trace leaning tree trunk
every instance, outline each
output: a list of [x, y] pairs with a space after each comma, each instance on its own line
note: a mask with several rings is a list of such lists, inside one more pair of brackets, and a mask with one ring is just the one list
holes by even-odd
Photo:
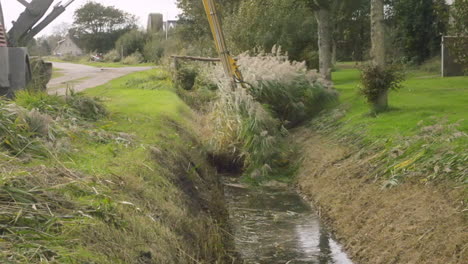
[[332, 36], [332, 31], [330, 18], [331, 14], [328, 9], [321, 8], [315, 11], [315, 15], [318, 25], [318, 35], [319, 57], [319, 71], [324, 78], [331, 81], [331, 68], [332, 54], [331, 50]]
[[[383, 69], [385, 68], [385, 37], [384, 33], [385, 29], [384, 22], [384, 0], [371, 0], [371, 42], [372, 40], [371, 56], [373, 65]], [[385, 111], [388, 107], [388, 90], [383, 90], [377, 99], [374, 103], [374, 111]]]

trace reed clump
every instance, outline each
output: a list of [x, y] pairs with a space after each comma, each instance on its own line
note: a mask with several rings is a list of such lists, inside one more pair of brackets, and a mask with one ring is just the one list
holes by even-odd
[[256, 178], [274, 174], [290, 166], [291, 147], [283, 143], [288, 128], [295, 127], [312, 118], [328, 105], [336, 100], [338, 95], [330, 83], [320, 78], [316, 71], [307, 70], [305, 63], [289, 62], [287, 55], [283, 54], [279, 48], [274, 48], [271, 53], [261, 53], [256, 56], [245, 54], [239, 56], [238, 61], [245, 80], [245, 89], [239, 86], [233, 90], [230, 81], [226, 79], [221, 68], [217, 67], [212, 68], [210, 78], [218, 87], [216, 99], [212, 101], [212, 106], [208, 115], [210, 119], [212, 135], [210, 139], [210, 144], [215, 155], [242, 164], [247, 175]]

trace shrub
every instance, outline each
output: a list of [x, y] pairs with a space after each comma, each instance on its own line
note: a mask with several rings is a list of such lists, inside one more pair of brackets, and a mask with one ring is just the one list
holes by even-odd
[[397, 90], [402, 87], [402, 83], [404, 79], [404, 75], [399, 67], [395, 65], [387, 66], [389, 67], [383, 68], [378, 66], [370, 65], [366, 65], [361, 68], [361, 82], [362, 86], [360, 90], [360, 93], [365, 96], [369, 104], [373, 105], [373, 111], [378, 112], [384, 110], [383, 107], [386, 108], [386, 106], [382, 106], [381, 97], [384, 96], [386, 97], [388, 92], [391, 90]]
[[195, 84], [195, 80], [196, 80], [198, 74], [198, 70], [196, 69], [194, 65], [187, 63], [182, 63], [178, 68], [175, 73], [175, 76], [174, 81], [177, 87], [184, 90], [192, 90]]
[[122, 63], [128, 65], [133, 65], [141, 63], [145, 60], [144, 59], [141, 53], [137, 51], [138, 52], [136, 52], [129, 56], [125, 57]]
[[165, 53], [165, 41], [161, 38], [153, 37], [151, 40], [146, 43], [143, 49], [143, 54], [145, 59], [150, 62], [159, 63]]
[[147, 38], [145, 33], [138, 30], [132, 30], [122, 35], [117, 41], [115, 45], [115, 49], [119, 52], [123, 52], [123, 55], [130, 55], [143, 50], [145, 45], [146, 41]]
[[119, 62], [121, 59], [121, 54], [117, 51], [119, 50], [113, 49], [104, 55], [104, 61], [109, 62]]

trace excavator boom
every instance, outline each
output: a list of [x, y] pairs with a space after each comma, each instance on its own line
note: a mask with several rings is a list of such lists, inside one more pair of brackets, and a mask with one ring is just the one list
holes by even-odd
[[226, 76], [231, 79], [234, 87], [236, 86], [236, 83], [241, 83], [242, 86], [244, 86], [243, 78], [236, 61], [234, 59], [231, 55], [227, 48], [224, 35], [221, 24], [219, 16], [215, 5], [214, 0], [202, 0], [205, 10], [210, 26], [211, 31], [214, 39], [216, 48], [220, 57]]

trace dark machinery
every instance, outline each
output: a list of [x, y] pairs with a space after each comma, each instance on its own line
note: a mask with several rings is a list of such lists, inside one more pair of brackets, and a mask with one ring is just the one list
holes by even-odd
[[[17, 90], [24, 89], [32, 79], [32, 75], [29, 56], [25, 46], [39, 33], [65, 11], [68, 6], [76, 0], [70, 0], [64, 4], [58, 2], [50, 13], [41, 21], [40, 21], [55, 0], [32, 0], [28, 2], [25, 0], [16, 0], [25, 6], [25, 10], [13, 24], [12, 28], [6, 33], [1, 3], [0, 4], [0, 96], [12, 97]], [[41, 62], [45, 68], [45, 72], [51, 72], [52, 65]]]

